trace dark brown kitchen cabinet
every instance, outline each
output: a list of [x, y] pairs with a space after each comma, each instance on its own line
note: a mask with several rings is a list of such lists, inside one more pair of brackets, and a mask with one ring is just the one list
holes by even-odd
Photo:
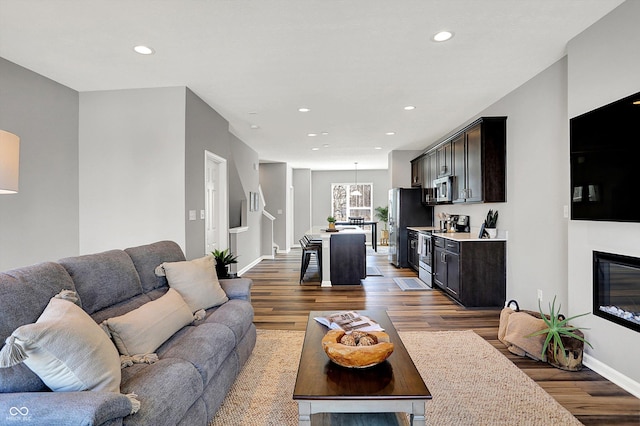
[[436, 152], [427, 152], [424, 156], [422, 161], [423, 163], [423, 173], [422, 178], [423, 188], [430, 188], [434, 187], [433, 181], [438, 178], [437, 160], [437, 156]]
[[452, 175], [453, 171], [452, 148], [451, 142], [446, 142], [438, 147], [436, 150], [437, 170], [437, 176], [439, 177], [448, 176]]
[[418, 187], [422, 186], [423, 180], [423, 163], [424, 155], [411, 160], [411, 187]]
[[454, 169], [454, 179], [453, 202], [506, 202], [506, 117], [487, 117], [477, 120], [452, 139], [452, 145]]
[[505, 305], [506, 289], [505, 241], [454, 241], [450, 239], [434, 236], [434, 252], [433, 265], [434, 283], [454, 299], [466, 307], [497, 307]]

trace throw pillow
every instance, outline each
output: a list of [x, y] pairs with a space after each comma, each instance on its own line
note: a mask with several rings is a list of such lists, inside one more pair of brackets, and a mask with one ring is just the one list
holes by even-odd
[[174, 262], [166, 262], [162, 264], [170, 287], [176, 289], [184, 299], [191, 309], [191, 312], [195, 312], [201, 309], [206, 309], [223, 304], [229, 300], [226, 294], [220, 285], [215, 270], [215, 259], [209, 255], [204, 257], [190, 261]]
[[16, 329], [7, 339], [0, 356], [3, 366], [11, 366], [23, 361], [52, 391], [65, 391], [102, 390], [120, 393], [121, 374], [119, 354], [108, 336], [90, 316], [71, 301], [55, 297], [50, 301], [36, 323], [24, 325]]
[[170, 288], [167, 293], [161, 297], [123, 315], [104, 320], [119, 352], [123, 355], [131, 356], [152, 353], [161, 345], [180, 329], [193, 321], [193, 316], [191, 310], [177, 291]]

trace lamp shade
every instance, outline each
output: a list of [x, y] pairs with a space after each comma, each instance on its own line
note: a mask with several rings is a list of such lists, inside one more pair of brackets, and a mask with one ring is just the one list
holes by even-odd
[[0, 194], [13, 194], [18, 192], [19, 162], [19, 145], [20, 141], [19, 137], [9, 132], [0, 129]]

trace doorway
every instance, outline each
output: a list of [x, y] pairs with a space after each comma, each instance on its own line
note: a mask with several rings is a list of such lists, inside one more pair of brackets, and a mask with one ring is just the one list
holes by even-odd
[[205, 253], [209, 253], [215, 250], [223, 250], [228, 248], [228, 224], [227, 161], [225, 159], [205, 150]]

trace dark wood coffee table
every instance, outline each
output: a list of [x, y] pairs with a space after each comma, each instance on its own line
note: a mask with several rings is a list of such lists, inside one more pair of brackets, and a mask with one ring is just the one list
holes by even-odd
[[380, 323], [394, 345], [394, 352], [386, 361], [376, 366], [364, 369], [345, 368], [331, 362], [322, 347], [321, 341], [328, 329], [316, 321], [314, 317], [327, 315], [337, 311], [314, 311], [310, 312], [293, 395], [293, 399], [298, 402], [299, 412], [299, 425], [311, 425], [311, 415], [317, 413], [382, 413], [405, 412], [410, 414], [412, 426], [425, 425], [425, 402], [431, 399], [431, 395], [385, 311], [372, 311], [364, 310], [359, 312]]

